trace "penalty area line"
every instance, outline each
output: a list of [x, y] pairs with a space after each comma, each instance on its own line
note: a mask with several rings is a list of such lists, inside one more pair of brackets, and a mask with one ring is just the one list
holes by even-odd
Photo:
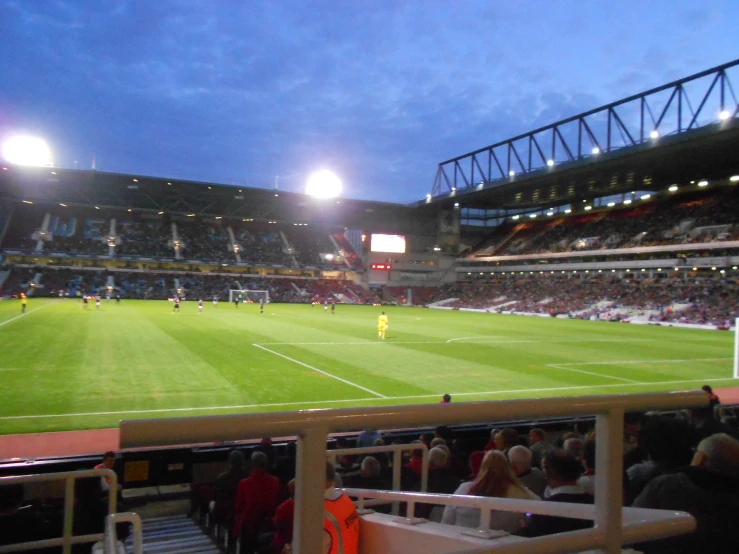
[[377, 392], [355, 383], [319, 369], [300, 361], [265, 347], [258, 344], [252, 344], [256, 347], [287, 360], [324, 375], [374, 395], [380, 398], [386, 399], [388, 397]]
[[0, 321], [0, 326], [2, 326], [12, 322], [25, 316], [35, 312], [39, 310], [48, 306], [50, 304], [47, 304], [36, 308], [24, 313], [22, 313], [8, 320], [1, 322]]

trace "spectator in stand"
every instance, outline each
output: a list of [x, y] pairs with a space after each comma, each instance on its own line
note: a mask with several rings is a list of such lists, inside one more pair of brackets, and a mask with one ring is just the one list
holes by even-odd
[[214, 499], [210, 506], [211, 520], [213, 524], [219, 525], [228, 523], [228, 519], [234, 511], [235, 499], [240, 482], [248, 477], [248, 473], [245, 468], [245, 459], [243, 453], [238, 450], [231, 450], [228, 461], [229, 466], [228, 470], [218, 475], [214, 482], [213, 495]]
[[[440, 494], [451, 494], [456, 490], [459, 485], [460, 481], [448, 467], [448, 456], [446, 451], [441, 447], [433, 447], [429, 452], [428, 485], [426, 492]], [[431, 512], [435, 506], [430, 504], [417, 504], [415, 515], [418, 517], [427, 518], [431, 517]], [[437, 519], [441, 517], [440, 513]]]
[[277, 478], [269, 474], [267, 470], [269, 462], [267, 455], [262, 452], [256, 451], [251, 454], [252, 474], [240, 482], [237, 491], [234, 508], [233, 537], [241, 537], [242, 552], [250, 553], [256, 548], [259, 532], [264, 531], [265, 522], [274, 515], [277, 505], [280, 484]]
[[451, 395], [447, 394], [444, 394], [441, 401], [439, 402], [442, 404], [446, 404], [451, 403]]
[[375, 441], [382, 438], [382, 435], [376, 430], [364, 429], [357, 438], [357, 447], [370, 447], [374, 445]]
[[496, 448], [495, 436], [498, 434], [499, 430], [495, 428], [493, 429], [492, 429], [490, 433], [490, 437], [486, 445], [483, 450], [487, 452], [491, 450], [495, 450]]
[[546, 454], [553, 446], [546, 441], [546, 433], [543, 429], [535, 428], [529, 431], [529, 448], [532, 453], [532, 467], [540, 467], [542, 459], [546, 456]]
[[690, 421], [692, 429], [693, 440], [693, 444], [697, 444], [701, 440], [717, 433], [724, 433], [732, 435], [733, 431], [716, 418], [714, 407], [711, 405], [700, 408], [693, 408], [690, 412]]
[[273, 470], [276, 459], [276, 450], [274, 445], [273, 445], [271, 437], [263, 437], [260, 442], [260, 444], [254, 450], [264, 452], [267, 457], [269, 461], [268, 468], [269, 472]]
[[470, 473], [468, 479], [472, 480], [476, 478], [480, 470], [481, 466], [483, 460], [485, 455], [485, 451], [474, 451], [470, 454], [469, 461], [469, 465]]
[[[585, 504], [592, 504], [594, 500], [593, 496], [585, 492], [577, 483], [582, 471], [580, 463], [561, 449], [556, 449], [549, 452], [542, 462], [543, 470], [548, 482], [548, 494], [546, 501]], [[593, 526], [593, 522], [589, 520], [582, 520], [557, 516], [549, 516], [533, 514], [530, 519], [523, 534], [532, 537], [554, 534], [588, 528]]]
[[523, 485], [539, 497], [542, 497], [547, 485], [546, 479], [542, 471], [538, 468], [531, 468], [532, 452], [524, 446], [519, 445], [512, 448], [508, 452], [508, 458], [512, 468], [516, 476]]
[[[419, 448], [412, 451], [411, 456], [411, 460], [404, 466], [413, 470], [420, 479], [422, 474], [423, 460], [423, 448]], [[413, 443], [421, 444], [421, 441], [414, 441]]]
[[[116, 456], [115, 452], [109, 451], [104, 453], [102, 462], [94, 467], [94, 469], [108, 469], [112, 470], [115, 466]], [[102, 490], [106, 492], [110, 490], [111, 479], [107, 477], [101, 477], [101, 484]], [[122, 491], [122, 486], [118, 483], [118, 491]]]
[[512, 448], [520, 444], [518, 432], [512, 428], [504, 428], [495, 435], [494, 439], [497, 450], [501, 451], [505, 454]]
[[639, 550], [649, 554], [672, 554], [706, 552], [714, 553], [735, 552], [739, 543], [739, 527], [736, 523], [739, 519], [739, 441], [725, 434], [715, 434], [701, 441], [690, 466], [653, 479], [636, 499], [634, 503], [635, 507], [686, 511], [697, 519], [697, 530], [691, 534], [664, 540], [651, 542], [639, 545]]
[[279, 505], [276, 510], [273, 519], [273, 523], [274, 531], [260, 535], [259, 542], [258, 554], [280, 554], [287, 545], [291, 544], [293, 535], [294, 519], [294, 507], [295, 479], [291, 479], [288, 483], [287, 487], [289, 498]]
[[353, 479], [346, 486], [354, 488], [363, 488], [377, 490], [388, 490], [392, 488], [390, 484], [381, 474], [382, 467], [379, 461], [374, 456], [365, 456], [361, 463], [360, 475]]
[[719, 397], [713, 392], [712, 387], [708, 385], [703, 385], [702, 389], [705, 393], [709, 395], [709, 400], [711, 407], [715, 407], [721, 404]]
[[[326, 486], [324, 496], [324, 552], [329, 553], [358, 554], [359, 544], [359, 535], [360, 527], [358, 514], [352, 500], [340, 490], [335, 488], [335, 471], [333, 465], [326, 461]], [[339, 550], [339, 545], [343, 545], [343, 550]]]
[[566, 453], [577, 459], [581, 458], [583, 454], [583, 449], [584, 443], [582, 439], [576, 437], [572, 437], [565, 440], [563, 444], [563, 448]]
[[[494, 449], [485, 454], [479, 473], [474, 480], [463, 484], [453, 493], [457, 495], [464, 495], [539, 500], [538, 496], [524, 486], [515, 475], [512, 468], [504, 454]], [[441, 522], [450, 525], [456, 525], [464, 527], [477, 528], [480, 523], [480, 509], [452, 506], [446, 506], [444, 510]], [[517, 532], [521, 529], [522, 514], [500, 511], [492, 511], [490, 523], [491, 528], [503, 530], [513, 533]]]
[[657, 416], [648, 420], [640, 431], [639, 444], [644, 447], [647, 457], [646, 461], [634, 465], [627, 469], [626, 494], [626, 504], [634, 499], [653, 478], [689, 463], [691, 456], [691, 444], [689, 430], [686, 421]]
[[596, 444], [594, 439], [589, 439], [585, 441], [583, 448], [583, 454], [580, 460], [585, 470], [583, 474], [578, 480], [578, 485], [580, 485], [586, 493], [594, 495], [595, 481], [595, 462]]

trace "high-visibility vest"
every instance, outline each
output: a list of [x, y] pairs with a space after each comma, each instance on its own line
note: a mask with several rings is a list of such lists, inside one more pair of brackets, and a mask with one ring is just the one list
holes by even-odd
[[345, 493], [334, 500], [324, 499], [324, 533], [330, 535], [330, 547], [327, 552], [331, 554], [358, 554], [359, 528], [359, 517], [353, 502]]

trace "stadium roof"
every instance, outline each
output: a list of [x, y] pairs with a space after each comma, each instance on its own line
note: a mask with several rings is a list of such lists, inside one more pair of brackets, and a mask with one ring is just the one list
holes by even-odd
[[0, 171], [0, 203], [26, 201], [41, 204], [113, 208], [138, 212], [163, 212], [171, 214], [195, 214], [202, 217], [215, 217], [314, 223], [400, 232], [405, 232], [405, 227], [416, 223], [418, 209], [400, 204], [348, 199], [318, 199], [304, 194], [268, 189], [103, 172], [54, 168], [27, 167], [4, 165]]
[[485, 210], [524, 210], [552, 206], [635, 190], [668, 188], [671, 184], [697, 179], [724, 178], [739, 171], [739, 104], [730, 77], [739, 75], [739, 59], [731, 62], [667, 84], [440, 163], [432, 193], [417, 205], [467, 208]]

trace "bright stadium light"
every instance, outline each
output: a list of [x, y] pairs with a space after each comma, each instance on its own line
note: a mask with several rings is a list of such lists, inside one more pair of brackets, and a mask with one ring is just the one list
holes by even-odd
[[306, 194], [319, 198], [335, 198], [342, 192], [342, 185], [341, 181], [336, 175], [329, 171], [325, 170], [321, 170], [311, 175], [308, 180], [306, 187]]
[[515, 172], [514, 170], [510, 170], [509, 172], [509, 176], [511, 177], [515, 176]]
[[555, 163], [553, 159], [549, 159], [548, 161], [547, 159], [547, 166], [551, 167], [555, 165]]
[[615, 206], [615, 202], [610, 202], [606, 205], [609, 207], [613, 207]]
[[679, 187], [676, 185], [671, 185], [668, 190], [671, 192], [673, 192], [677, 191]]
[[739, 175], [732, 175], [729, 179], [730, 182], [739, 182]]
[[719, 114], [719, 119], [723, 121], [729, 119], [730, 115], [730, 112], [727, 110], [722, 110]]
[[659, 137], [659, 133], [657, 130], [653, 130], [652, 132], [651, 130], [650, 137], [652, 139], [656, 139]]
[[628, 205], [632, 203], [633, 202], [629, 199], [627, 199], [623, 201], [623, 204]]
[[17, 136], [9, 139], [3, 144], [2, 151], [2, 155], [7, 162], [14, 164], [27, 166], [50, 167], [53, 165], [51, 152], [45, 141], [41, 138], [29, 136]]
[[705, 187], [709, 184], [707, 180], [702, 180], [698, 182], [698, 186], [701, 187]]
[[646, 200], [652, 197], [651, 196], [650, 194], [645, 194], [640, 197], [641, 200]]
[[592, 152], [592, 154], [596, 155], [600, 153], [600, 148], [596, 146], [596, 147], [593, 148], [591, 152]]

